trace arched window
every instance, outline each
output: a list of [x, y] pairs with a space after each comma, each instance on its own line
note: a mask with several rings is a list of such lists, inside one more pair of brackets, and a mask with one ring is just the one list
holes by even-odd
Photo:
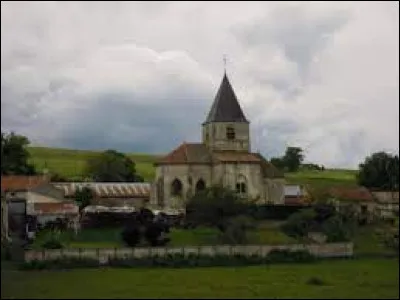
[[246, 195], [247, 193], [247, 185], [246, 178], [242, 175], [241, 174], [238, 178], [236, 185], [236, 192], [240, 195]]
[[200, 179], [196, 184], [196, 193], [201, 191], [205, 189], [206, 187], [205, 183], [203, 179]]
[[182, 194], [182, 184], [180, 180], [176, 179], [175, 178], [171, 185], [171, 195], [174, 196], [181, 196]]
[[228, 126], [226, 129], [226, 137], [228, 140], [232, 140], [235, 139], [235, 131], [233, 127], [232, 126]]

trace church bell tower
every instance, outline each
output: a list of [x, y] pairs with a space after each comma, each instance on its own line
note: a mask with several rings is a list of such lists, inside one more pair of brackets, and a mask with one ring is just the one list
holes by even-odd
[[212, 151], [235, 151], [250, 152], [250, 145], [249, 122], [244, 115], [231, 85], [225, 72], [222, 81], [206, 120], [202, 125], [202, 139], [204, 144]]

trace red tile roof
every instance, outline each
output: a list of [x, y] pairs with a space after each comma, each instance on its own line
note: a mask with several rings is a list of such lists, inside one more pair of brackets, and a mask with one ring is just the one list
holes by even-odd
[[193, 163], [204, 164], [211, 163], [212, 159], [211, 154], [208, 149], [204, 144], [200, 143], [183, 143], [164, 157], [160, 158], [155, 164], [187, 164]]
[[68, 202], [64, 201], [65, 202], [55, 203], [36, 203], [34, 204], [34, 208], [35, 214], [63, 214], [68, 213], [75, 214], [79, 212], [79, 208], [76, 204], [72, 202]]
[[369, 191], [369, 190], [364, 187], [336, 187], [329, 190], [329, 194], [334, 197], [342, 200], [359, 201], [366, 201], [371, 202], [375, 201], [373, 196]]
[[30, 189], [35, 188], [43, 184], [50, 182], [49, 178], [45, 176], [25, 176], [7, 175], [3, 175], [5, 176], [1, 176], [1, 190], [2, 192], [9, 191], [25, 191]]

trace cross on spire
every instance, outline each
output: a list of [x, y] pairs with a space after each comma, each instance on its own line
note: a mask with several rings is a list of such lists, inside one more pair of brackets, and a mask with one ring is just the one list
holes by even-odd
[[226, 65], [227, 59], [226, 58], [226, 54], [224, 54], [223, 57], [224, 69], [224, 73], [226, 73]]

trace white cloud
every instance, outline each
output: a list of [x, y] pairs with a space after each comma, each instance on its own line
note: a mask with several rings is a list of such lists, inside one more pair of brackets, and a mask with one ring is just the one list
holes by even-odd
[[88, 148], [116, 148], [126, 151], [168, 152], [182, 140], [193, 141], [200, 139], [200, 124], [205, 118], [222, 75], [222, 54], [228, 54], [228, 74], [252, 126], [253, 147], [270, 157], [281, 153], [286, 145], [298, 145], [306, 148], [307, 160], [332, 166], [355, 167], [367, 155], [377, 150], [399, 151], [399, 24], [398, 2], [246, 2], [190, 2], [1, 2], [1, 62], [2, 130], [14, 130], [31, 138], [34, 142], [56, 146]]

